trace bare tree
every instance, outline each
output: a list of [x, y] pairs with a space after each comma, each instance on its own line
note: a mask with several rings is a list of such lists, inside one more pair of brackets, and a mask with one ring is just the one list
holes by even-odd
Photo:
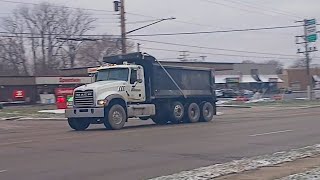
[[284, 64], [281, 62], [277, 60], [268, 60], [270, 61], [266, 61], [265, 64], [271, 64], [276, 66], [276, 70], [277, 74], [282, 74], [283, 68], [284, 68]]
[[15, 12], [13, 12], [12, 16], [7, 18], [3, 18], [3, 26], [5, 30], [11, 33], [12, 33], [11, 37], [5, 39], [5, 38], [1, 39], [1, 58], [5, 61], [12, 65], [14, 68], [14, 74], [18, 75], [22, 74], [25, 75], [29, 75], [28, 68], [29, 70], [28, 64], [28, 60], [26, 56], [25, 43], [25, 39], [22, 33], [24, 33], [25, 27], [23, 21], [23, 20], [19, 14]]
[[251, 60], [244, 60], [240, 63], [249, 64], [254, 64], [255, 62]]
[[66, 48], [63, 48], [63, 51], [67, 53], [68, 58], [68, 62], [65, 64], [70, 67], [75, 67], [76, 65], [76, 57], [80, 48], [82, 44], [82, 42], [75, 41], [69, 39], [73, 39], [79, 37], [80, 37], [90, 30], [95, 29], [92, 25], [92, 23], [97, 20], [93, 18], [89, 14], [83, 11], [84, 10], [77, 9], [77, 10], [70, 13], [71, 12], [64, 12], [63, 19], [63, 34], [65, 34], [66, 39], [64, 44]]
[[298, 59], [294, 61], [294, 63], [289, 67], [294, 68], [305, 68], [307, 66], [307, 62], [305, 58], [300, 58], [302, 59]]
[[[74, 67], [75, 63], [76, 55], [80, 46], [77, 42], [66, 40], [69, 38], [76, 36], [81, 36], [93, 28], [92, 23], [95, 19], [91, 18], [91, 15], [81, 10], [75, 10], [61, 6], [57, 6], [47, 3], [43, 3], [38, 6], [29, 7], [27, 6], [23, 6], [15, 10], [14, 11], [12, 16], [3, 19], [4, 23], [4, 29], [13, 34], [19, 35], [15, 38], [23, 40], [20, 44], [22, 45], [25, 57], [28, 56], [30, 61], [33, 65], [34, 74], [40, 74], [42, 75], [55, 73], [56, 68], [69, 67]], [[31, 53], [26, 54], [25, 48], [29, 48]], [[25, 36], [29, 36], [26, 43]], [[65, 40], [58, 39], [64, 37]], [[20, 35], [24, 34], [24, 36]]]
[[29, 75], [27, 64], [26, 60], [24, 47], [22, 43], [16, 39], [7, 38], [5, 39], [0, 39], [0, 65], [1, 63], [3, 69], [1, 74], [4, 75]]
[[[84, 42], [82, 47], [80, 48], [79, 53], [78, 61], [80, 66], [98, 66], [103, 64], [103, 57], [113, 55], [120, 54], [121, 50], [119, 46], [119, 39], [108, 36], [109, 37], [105, 36], [99, 40], [91, 42]], [[134, 46], [132, 42], [128, 41], [127, 42], [127, 50], [128, 52], [132, 51], [132, 50]]]

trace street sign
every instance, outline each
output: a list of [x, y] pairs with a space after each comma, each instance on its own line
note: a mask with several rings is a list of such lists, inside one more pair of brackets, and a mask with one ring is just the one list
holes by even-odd
[[316, 42], [317, 38], [317, 34], [316, 21], [315, 19], [311, 19], [309, 20], [305, 20], [306, 36], [306, 40], [309, 42]]

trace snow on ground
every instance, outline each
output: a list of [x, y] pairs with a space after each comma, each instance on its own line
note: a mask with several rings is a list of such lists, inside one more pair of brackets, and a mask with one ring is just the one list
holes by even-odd
[[65, 113], [65, 109], [57, 109], [55, 110], [41, 110], [37, 112], [41, 113], [45, 113], [60, 114], [64, 114]]
[[295, 174], [285, 177], [284, 177], [278, 180], [319, 180], [320, 178], [320, 168], [314, 168], [316, 169], [312, 169], [312, 170], [301, 173]]
[[221, 176], [257, 169], [261, 167], [270, 166], [293, 161], [300, 159], [317, 155], [320, 155], [320, 144], [316, 145], [310, 146], [302, 148], [286, 151], [260, 156], [249, 158], [244, 158], [239, 160], [235, 160], [230, 162], [221, 164], [217, 164], [192, 170], [182, 172], [171, 175], [158, 177], [151, 180], [201, 180], [212, 179]]

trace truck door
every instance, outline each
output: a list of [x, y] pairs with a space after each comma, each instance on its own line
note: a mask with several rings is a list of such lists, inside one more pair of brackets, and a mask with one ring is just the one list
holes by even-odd
[[145, 85], [144, 81], [143, 68], [141, 67], [137, 68], [133, 68], [131, 69], [130, 78], [130, 90], [129, 97], [128, 97], [131, 102], [141, 102], [145, 101]]

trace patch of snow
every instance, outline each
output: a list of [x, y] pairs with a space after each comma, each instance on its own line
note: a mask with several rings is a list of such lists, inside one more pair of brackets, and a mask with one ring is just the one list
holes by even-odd
[[252, 170], [267, 166], [280, 164], [281, 163], [295, 161], [295, 160], [313, 156], [320, 155], [320, 145], [319, 144], [315, 145], [302, 148], [290, 150], [291, 151], [284, 151], [266, 155], [249, 158], [244, 158], [239, 160], [235, 160], [230, 162], [221, 164], [217, 164], [192, 170], [187, 171], [183, 171], [172, 175], [158, 177], [151, 180], [178, 180], [197, 179], [201, 180], [212, 179], [221, 176], [228, 175], [234, 173], [238, 173], [250, 170]]
[[58, 109], [54, 110], [41, 110], [37, 112], [44, 113], [59, 114], [64, 114], [65, 113], [65, 109]]
[[316, 168], [302, 173], [295, 174], [285, 177], [284, 177], [278, 180], [319, 180], [320, 178], [320, 168]]

